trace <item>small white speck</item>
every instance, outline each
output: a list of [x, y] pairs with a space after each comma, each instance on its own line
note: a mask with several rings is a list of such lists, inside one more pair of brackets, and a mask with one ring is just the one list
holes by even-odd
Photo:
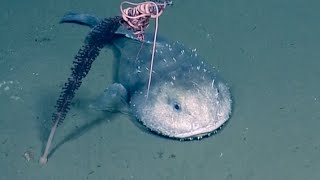
[[176, 59], [173, 57], [174, 62], [176, 62]]
[[197, 66], [197, 70], [200, 70], [200, 66]]
[[211, 84], [212, 88], [214, 88], [214, 84], [215, 80], [213, 79]]
[[221, 152], [219, 157], [221, 158], [223, 155], [223, 153]]
[[6, 86], [4, 89], [4, 91], [8, 91], [10, 89], [9, 86]]
[[15, 100], [19, 100], [21, 98], [17, 96], [10, 96], [11, 99]]

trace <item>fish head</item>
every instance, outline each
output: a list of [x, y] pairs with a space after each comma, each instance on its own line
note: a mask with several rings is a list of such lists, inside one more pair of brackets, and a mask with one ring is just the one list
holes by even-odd
[[133, 112], [142, 123], [151, 130], [157, 133], [171, 138], [182, 139], [199, 139], [205, 136], [216, 133], [228, 120], [231, 112], [231, 98], [228, 87], [221, 82], [215, 83], [213, 79], [211, 82], [201, 82], [201, 84], [192, 81], [184, 82], [180, 81], [174, 83], [170, 81], [164, 81], [157, 83], [150, 90], [147, 99], [144, 92], [135, 92], [132, 96], [130, 103], [132, 107]]

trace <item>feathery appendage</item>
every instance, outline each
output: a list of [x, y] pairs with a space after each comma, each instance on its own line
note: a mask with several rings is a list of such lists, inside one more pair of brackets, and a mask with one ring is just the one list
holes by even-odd
[[71, 69], [72, 73], [63, 87], [60, 95], [55, 106], [56, 110], [52, 116], [53, 126], [50, 133], [44, 152], [40, 159], [40, 164], [46, 164], [48, 159], [49, 150], [57, 127], [62, 124], [70, 108], [71, 103], [76, 91], [80, 86], [84, 77], [89, 73], [91, 66], [94, 61], [99, 54], [101, 49], [107, 44], [111, 42], [114, 36], [114, 32], [119, 28], [122, 17], [117, 16], [113, 18], [107, 18], [103, 20], [98, 24], [94, 27], [87, 37], [87, 41], [78, 52], [73, 63], [73, 67]]

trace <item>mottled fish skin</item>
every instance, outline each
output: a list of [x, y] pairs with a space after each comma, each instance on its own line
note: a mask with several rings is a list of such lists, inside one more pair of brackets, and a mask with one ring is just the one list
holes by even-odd
[[[117, 82], [123, 85], [129, 94], [129, 102], [132, 112], [146, 127], [155, 132], [171, 138], [182, 139], [198, 139], [204, 136], [217, 132], [227, 121], [231, 113], [231, 96], [228, 87], [219, 79], [213, 66], [207, 65], [205, 61], [198, 55], [196, 50], [185, 47], [182, 43], [168, 41], [160, 37], [157, 38], [155, 57], [153, 67], [152, 80], [148, 98], [146, 99], [147, 86], [151, 59], [153, 36], [148, 34], [146, 35], [144, 43], [139, 42], [130, 32], [123, 28], [118, 30], [119, 37], [114, 40], [111, 49], [113, 49], [116, 60], [119, 64], [119, 68], [117, 73]], [[86, 19], [83, 14], [81, 14], [81, 19]], [[89, 24], [87, 23], [77, 23], [80, 24]]]

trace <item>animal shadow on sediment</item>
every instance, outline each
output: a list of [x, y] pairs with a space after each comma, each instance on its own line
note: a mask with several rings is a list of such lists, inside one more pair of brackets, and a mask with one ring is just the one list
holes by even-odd
[[[102, 111], [102, 109], [100, 113], [96, 113], [92, 112], [98, 110], [91, 109], [89, 108], [89, 104], [91, 104], [92, 100], [88, 100], [76, 98], [72, 104], [72, 109], [76, 110], [77, 111], [84, 111], [84, 113], [91, 114], [96, 114], [91, 119], [87, 119], [87, 123], [84, 124], [80, 126], [76, 127], [72, 131], [68, 132], [66, 136], [61, 140], [57, 140], [57, 144], [53, 147], [48, 156], [50, 158], [54, 153], [57, 150], [63, 145], [68, 142], [73, 141], [78, 139], [83, 135], [89, 132], [90, 131], [96, 129], [94, 128], [101, 125], [104, 123], [108, 123], [111, 121], [118, 120], [118, 115], [121, 114], [128, 116], [129, 120], [143, 132], [147, 134], [149, 134], [153, 135], [157, 137], [156, 134], [150, 131], [138, 121], [136, 119], [130, 112], [129, 110], [108, 110]], [[111, 125], [113, 124], [108, 124]]]
[[[97, 111], [89, 108], [89, 104], [94, 100], [90, 99], [85, 99], [75, 98], [71, 104], [71, 108], [77, 114], [77, 112], [81, 112], [81, 114], [89, 114], [84, 118], [91, 117], [86, 119], [86, 123], [79, 126], [74, 127], [74, 129], [68, 132], [64, 132], [65, 135], [63, 139], [56, 139], [56, 142], [53, 147], [48, 156], [51, 157], [54, 153], [57, 150], [63, 145], [68, 142], [73, 141], [79, 139], [83, 135], [94, 129], [98, 126], [116, 119], [117, 113], [123, 113], [115, 110], [113, 111], [101, 111], [101, 113], [97, 113]], [[46, 95], [41, 98], [40, 102], [37, 103], [41, 115], [36, 117], [37, 123], [38, 136], [41, 142], [42, 146], [41, 151], [43, 151], [45, 147], [47, 139], [50, 133], [51, 128], [53, 124], [52, 120], [51, 115], [54, 110], [53, 104], [54, 104], [56, 100], [56, 96], [52, 95], [55, 92], [51, 91]], [[77, 118], [77, 116], [73, 117], [71, 115], [67, 118]], [[53, 108], [47, 108], [51, 106]]]

